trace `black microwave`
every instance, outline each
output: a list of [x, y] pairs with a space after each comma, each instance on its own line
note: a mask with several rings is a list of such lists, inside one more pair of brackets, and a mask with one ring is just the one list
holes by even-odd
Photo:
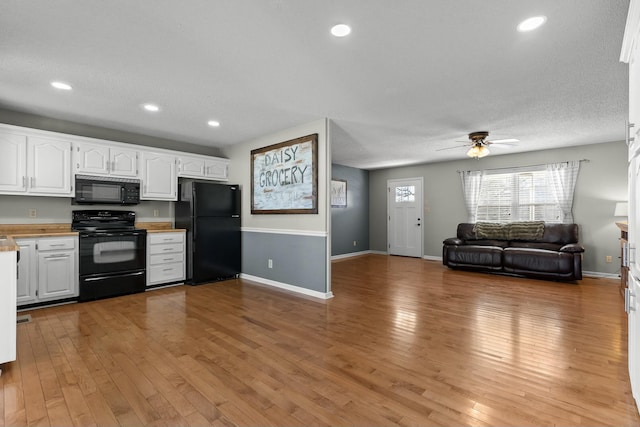
[[106, 204], [129, 205], [139, 204], [140, 200], [140, 181], [136, 179], [106, 177], [79, 175], [75, 175], [75, 197], [72, 202], [75, 204]]

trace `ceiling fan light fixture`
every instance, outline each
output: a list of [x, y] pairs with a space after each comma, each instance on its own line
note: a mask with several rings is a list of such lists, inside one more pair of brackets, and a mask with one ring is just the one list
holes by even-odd
[[475, 144], [466, 153], [469, 157], [478, 159], [486, 156], [490, 154], [490, 150], [485, 146], [481, 144]]

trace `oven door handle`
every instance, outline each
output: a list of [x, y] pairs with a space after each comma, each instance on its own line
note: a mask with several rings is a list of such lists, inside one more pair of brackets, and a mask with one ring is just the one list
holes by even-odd
[[[114, 276], [110, 276], [106, 277], [99, 277], [87, 278], [83, 280], [85, 282], [89, 282], [103, 280], [112, 279], [113, 277]], [[119, 277], [129, 277], [142, 275], [146, 272], [142, 271], [137, 271], [139, 272], [130, 273], [117, 276]]]
[[140, 236], [144, 234], [141, 232], [126, 232], [124, 233], [101, 233], [97, 234], [85, 235], [84, 234], [79, 237], [83, 238], [107, 237], [128, 236]]

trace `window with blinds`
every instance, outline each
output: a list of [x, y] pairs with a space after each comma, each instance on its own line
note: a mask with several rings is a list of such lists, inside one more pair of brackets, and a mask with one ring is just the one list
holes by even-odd
[[555, 199], [546, 169], [501, 173], [483, 175], [477, 209], [477, 221], [498, 222], [528, 221], [535, 220], [550, 222], [562, 222], [562, 211]]

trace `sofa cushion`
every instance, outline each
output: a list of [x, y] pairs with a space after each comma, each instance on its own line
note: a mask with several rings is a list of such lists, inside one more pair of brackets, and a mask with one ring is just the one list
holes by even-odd
[[452, 246], [447, 248], [446, 255], [446, 261], [448, 265], [459, 267], [474, 267], [492, 270], [502, 270], [502, 256], [503, 248], [499, 247], [470, 245], [463, 245], [461, 246]]
[[516, 248], [540, 249], [555, 251], [559, 251], [562, 245], [554, 243], [538, 242], [516, 241], [509, 242], [509, 247]]
[[509, 241], [505, 240], [496, 240], [486, 239], [482, 239], [480, 240], [473, 240], [468, 242], [468, 244], [478, 246], [493, 246], [497, 247], [504, 248], [509, 246]]
[[532, 272], [558, 274], [573, 274], [574, 260], [573, 254], [540, 249], [518, 248], [507, 248], [503, 250], [504, 264], [504, 271], [515, 273]]
[[579, 243], [579, 233], [577, 224], [546, 223], [542, 241], [550, 243], [555, 243], [563, 245], [573, 243]]

